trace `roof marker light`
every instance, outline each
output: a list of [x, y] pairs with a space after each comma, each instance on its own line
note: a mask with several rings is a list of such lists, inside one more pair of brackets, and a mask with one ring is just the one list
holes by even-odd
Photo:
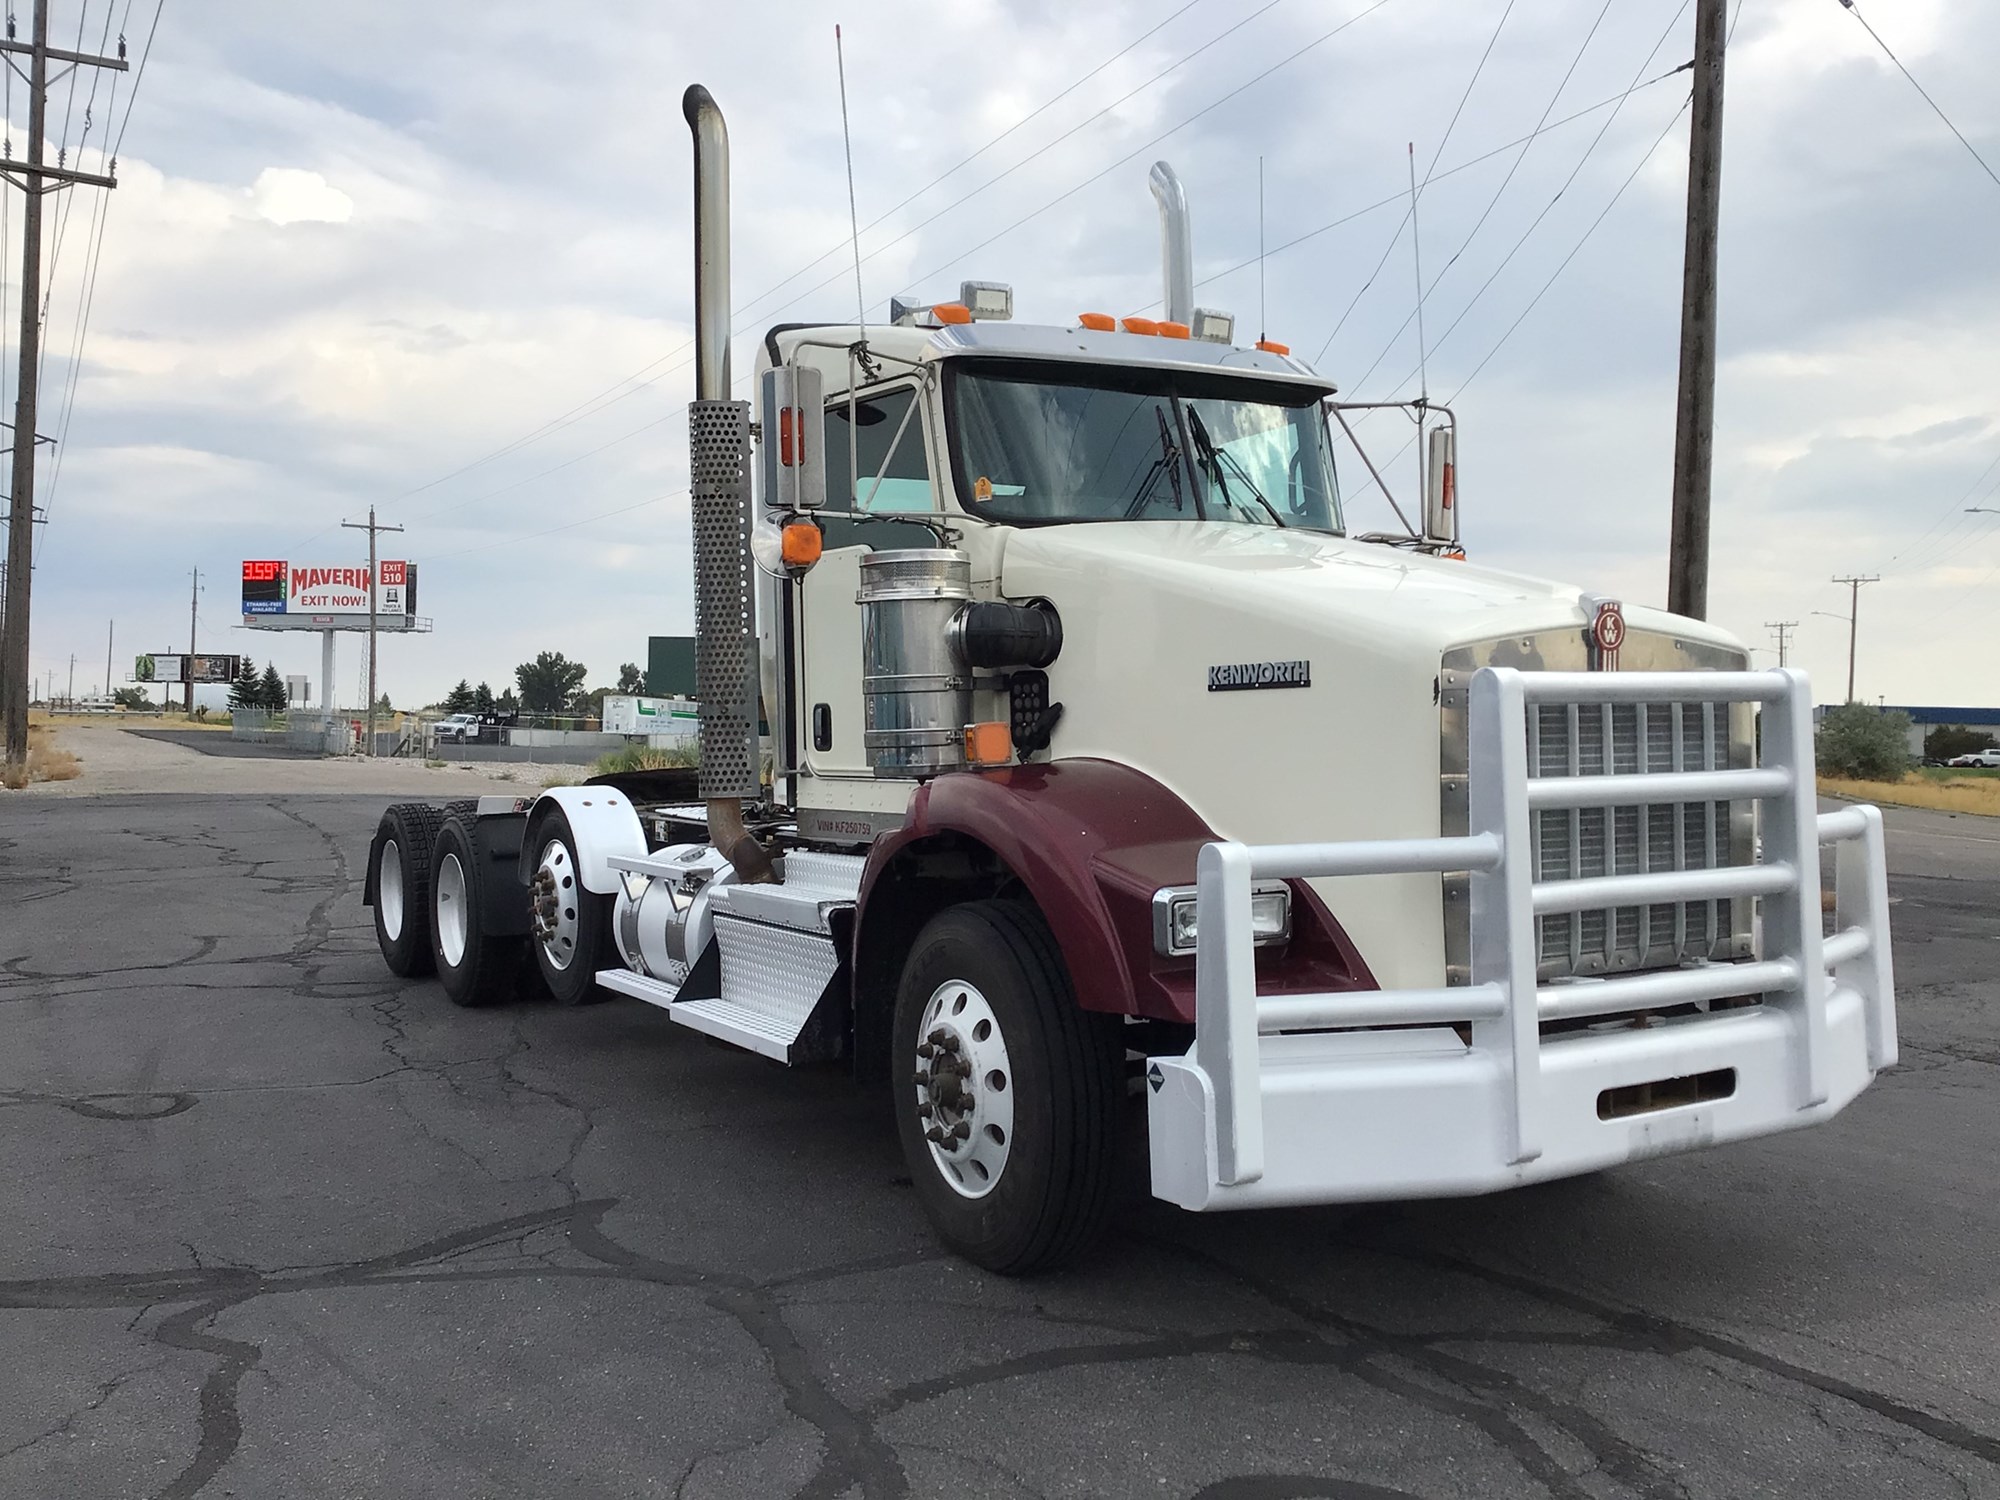
[[1123, 328], [1126, 332], [1144, 335], [1156, 335], [1159, 330], [1159, 325], [1155, 320], [1145, 317], [1129, 316], [1121, 319]]
[[1156, 326], [1156, 332], [1160, 337], [1185, 340], [1189, 338], [1191, 330], [1187, 324], [1162, 319]]
[[1260, 339], [1255, 346], [1259, 350], [1281, 356], [1289, 356], [1291, 351], [1288, 345], [1266, 339]]
[[938, 303], [931, 308], [932, 314], [941, 324], [950, 325], [968, 324], [973, 321], [973, 315], [970, 309], [962, 303]]
[[1078, 314], [1078, 323], [1081, 328], [1096, 331], [1116, 331], [1116, 320], [1109, 314], [1090, 312]]

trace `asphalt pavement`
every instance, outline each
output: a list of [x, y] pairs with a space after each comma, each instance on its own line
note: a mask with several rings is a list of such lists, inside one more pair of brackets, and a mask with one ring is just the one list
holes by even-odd
[[1473, 1201], [1201, 1217], [1132, 1194], [1104, 1245], [1074, 1270], [1027, 1282], [992, 1278], [934, 1249], [882, 1113], [833, 1067], [793, 1072], [707, 1042], [635, 1002], [456, 1010], [434, 982], [398, 982], [381, 965], [358, 891], [379, 796], [165, 794], [0, 801], [0, 1496], [844, 1496], [1501, 1497], [2000, 1496], [2000, 983], [2000, 827], [1980, 819], [1890, 814], [1903, 1063], [1826, 1128]]

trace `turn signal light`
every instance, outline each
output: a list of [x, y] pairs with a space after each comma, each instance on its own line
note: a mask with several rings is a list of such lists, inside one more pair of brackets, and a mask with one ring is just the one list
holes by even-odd
[[1291, 351], [1288, 345], [1266, 339], [1260, 339], [1255, 346], [1259, 350], [1281, 356], [1288, 356]]
[[810, 522], [792, 522], [783, 527], [781, 539], [781, 555], [784, 565], [790, 568], [810, 568], [819, 560], [823, 547], [823, 534], [818, 525]]
[[1014, 753], [1010, 724], [1005, 721], [991, 721], [966, 726], [964, 733], [965, 758], [969, 766], [997, 766], [1011, 763]]
[[1116, 331], [1116, 320], [1109, 314], [1090, 312], [1078, 314], [1078, 322], [1082, 328], [1095, 331]]
[[939, 323], [947, 325], [969, 324], [973, 320], [971, 310], [962, 303], [941, 303], [933, 306], [932, 313]]
[[1156, 335], [1159, 331], [1159, 325], [1154, 319], [1136, 316], [1129, 316], [1122, 319], [1122, 327], [1129, 333], [1145, 335]]

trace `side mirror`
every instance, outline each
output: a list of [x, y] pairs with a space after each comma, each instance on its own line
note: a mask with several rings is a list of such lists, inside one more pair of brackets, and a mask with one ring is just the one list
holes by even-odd
[[823, 508], [826, 501], [822, 373], [816, 368], [789, 365], [770, 368], [762, 376], [760, 420], [766, 505], [791, 512], [807, 512]]
[[1449, 426], [1439, 426], [1430, 432], [1424, 499], [1424, 540], [1428, 543], [1448, 546], [1457, 545], [1458, 533], [1455, 488], [1455, 435]]

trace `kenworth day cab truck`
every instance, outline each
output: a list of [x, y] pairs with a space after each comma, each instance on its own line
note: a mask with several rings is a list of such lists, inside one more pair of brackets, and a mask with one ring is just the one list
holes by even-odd
[[[1166, 271], [1165, 322], [1083, 315], [1073, 327], [1014, 324], [1006, 287], [967, 282], [958, 303], [897, 308], [890, 327], [779, 325], [763, 338], [752, 407], [731, 399], [727, 143], [720, 111], [699, 86], [683, 102], [695, 138], [697, 395], [690, 410], [700, 769], [610, 776], [524, 798], [386, 811], [366, 877], [382, 952], [398, 974], [435, 971], [458, 1004], [504, 998], [529, 964], [558, 1002], [633, 995], [687, 1026], [789, 1064], [846, 1058], [861, 1081], [887, 1088], [919, 1199], [944, 1242], [987, 1268], [1021, 1273], [1071, 1256], [1105, 1217], [1121, 1123], [1144, 1101], [1153, 1194], [1193, 1211], [1478, 1193], [1824, 1122], [1897, 1056], [1881, 820], [1873, 807], [1817, 812], [1809, 689], [1797, 671], [1750, 672], [1742, 646], [1710, 625], [1471, 565], [1458, 553], [1450, 414], [1414, 406], [1427, 465], [1422, 524], [1395, 536], [1348, 534], [1333, 465], [1333, 432], [1351, 427], [1330, 383], [1276, 345], [1237, 346], [1227, 317], [1193, 307], [1185, 204], [1169, 167], [1155, 167]], [[1823, 922], [1821, 846], [1836, 846], [1834, 920]]]

